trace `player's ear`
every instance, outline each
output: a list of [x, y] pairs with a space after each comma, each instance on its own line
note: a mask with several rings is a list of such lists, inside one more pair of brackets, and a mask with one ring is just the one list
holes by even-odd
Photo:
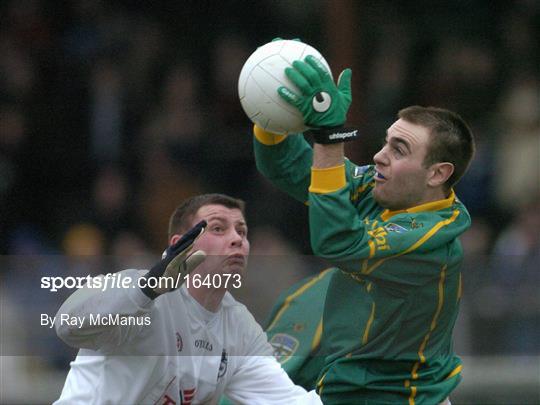
[[178, 234], [174, 234], [170, 237], [169, 242], [169, 246], [171, 246], [175, 244], [175, 243], [183, 236]]
[[432, 187], [438, 187], [444, 184], [454, 172], [454, 165], [449, 162], [440, 162], [432, 165], [430, 169], [428, 181], [428, 185]]

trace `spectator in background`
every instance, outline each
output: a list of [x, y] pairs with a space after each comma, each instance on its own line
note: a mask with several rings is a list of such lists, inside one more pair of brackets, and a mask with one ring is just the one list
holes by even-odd
[[91, 224], [82, 223], [71, 226], [64, 235], [63, 244], [64, 253], [68, 256], [74, 257], [81, 256], [99, 257], [104, 255], [105, 249], [105, 239], [100, 229]]
[[101, 229], [90, 223], [80, 223], [70, 226], [63, 237], [62, 244], [65, 262], [64, 276], [81, 276], [86, 277], [87, 275], [96, 276], [101, 273], [104, 266], [106, 249], [106, 239]]
[[97, 60], [93, 68], [90, 80], [90, 147], [90, 153], [92, 157], [97, 163], [110, 162], [119, 162], [122, 157], [122, 150], [124, 119], [124, 83], [119, 69], [113, 61], [108, 58]]
[[148, 268], [152, 266], [152, 255], [143, 238], [134, 231], [124, 230], [115, 236], [111, 243], [111, 255], [114, 262], [114, 269], [120, 269], [141, 267]]
[[[44, 233], [33, 224], [20, 225], [9, 235], [7, 256], [0, 256], [0, 266], [2, 313], [0, 319], [2, 334], [2, 359], [12, 356], [21, 356], [14, 363], [14, 374], [23, 363], [29, 369], [35, 370], [51, 368], [64, 370], [67, 365], [73, 353], [65, 348], [52, 333], [46, 333], [39, 325], [39, 317], [41, 313], [54, 313], [58, 307], [58, 298], [62, 299], [62, 295], [66, 291], [59, 291], [55, 294], [40, 287], [42, 276], [65, 276], [69, 274], [67, 261], [54, 249]], [[11, 322], [16, 320], [17, 326], [11, 326]], [[16, 307], [15, 312], [7, 308]]]
[[148, 115], [143, 129], [138, 152], [142, 165], [142, 178], [138, 196], [139, 204], [138, 214], [142, 219], [143, 225], [148, 231], [150, 245], [157, 250], [163, 243], [162, 236], [168, 222], [168, 213], [174, 210], [176, 202], [197, 194], [203, 189], [202, 179], [204, 162], [200, 158], [205, 156], [202, 141], [205, 128], [199, 94], [199, 82], [198, 73], [189, 64], [177, 63], [172, 66], [166, 76], [157, 108]]
[[92, 189], [91, 207], [89, 209], [87, 215], [90, 221], [98, 226], [105, 235], [107, 239], [107, 245], [120, 232], [138, 225], [137, 219], [133, 214], [133, 207], [131, 206], [132, 196], [132, 192], [130, 188], [129, 179], [124, 173], [124, 170], [115, 165], [104, 165], [99, 170], [93, 184]]
[[[213, 187], [222, 187], [229, 192], [236, 194], [245, 198], [251, 198], [256, 187], [256, 175], [250, 153], [251, 149], [250, 138], [245, 136], [246, 130], [244, 115], [238, 99], [238, 76], [243, 64], [247, 59], [252, 51], [245, 39], [237, 35], [227, 34], [217, 38], [211, 51], [211, 77], [214, 78], [213, 90], [208, 99], [212, 114], [209, 118], [214, 128], [219, 128], [219, 137], [213, 131], [208, 134], [207, 145], [207, 153], [209, 166], [214, 174], [211, 179]], [[237, 182], [237, 173], [243, 173], [243, 182]]]
[[25, 203], [28, 199], [29, 190], [22, 189], [17, 187], [22, 181], [22, 174], [24, 154], [24, 147], [27, 140], [27, 127], [25, 115], [21, 109], [17, 104], [10, 103], [0, 104], [0, 221], [5, 227], [0, 237], [1, 253], [7, 254], [6, 248], [9, 237], [9, 232], [17, 228], [24, 215], [17, 210], [20, 205]]
[[489, 299], [482, 295], [482, 299], [478, 299], [483, 288], [492, 275], [490, 268], [489, 256], [494, 235], [494, 228], [490, 222], [480, 217], [475, 217], [470, 228], [464, 233], [461, 239], [464, 253], [461, 309], [454, 330], [456, 351], [470, 356], [474, 353], [489, 353], [493, 348], [491, 338], [489, 342], [484, 339], [484, 324], [483, 314], [486, 309], [497, 307], [497, 300]]
[[[521, 355], [532, 354], [540, 354], [540, 295], [538, 291], [540, 284], [540, 272], [539, 268], [540, 258], [540, 194], [536, 194], [519, 211], [515, 218], [496, 239], [491, 260], [491, 276], [484, 279], [484, 286], [480, 295], [481, 302], [485, 307], [486, 322], [498, 325], [498, 330], [492, 335], [497, 341], [496, 351]], [[497, 297], [496, 301], [489, 298]], [[486, 279], [491, 282], [485, 284]]]
[[517, 72], [501, 97], [498, 118], [502, 129], [497, 144], [495, 155], [496, 196], [498, 205], [507, 213], [513, 212], [518, 207], [524, 206], [532, 195], [540, 194], [540, 79], [525, 72]]

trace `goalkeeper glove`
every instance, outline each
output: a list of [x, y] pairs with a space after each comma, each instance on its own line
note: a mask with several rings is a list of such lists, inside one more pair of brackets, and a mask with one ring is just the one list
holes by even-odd
[[298, 60], [293, 62], [293, 67], [285, 69], [286, 76], [300, 89], [301, 94], [297, 94], [285, 86], [278, 87], [278, 93], [284, 100], [298, 109], [302, 113], [305, 125], [311, 128], [316, 142], [323, 143], [333, 143], [356, 139], [357, 132], [344, 130], [342, 128], [346, 120], [346, 116], [352, 101], [351, 84], [352, 70], [346, 69], [339, 75], [337, 87], [325, 66], [317, 59], [310, 54], [302, 61]]
[[[204, 231], [207, 223], [203, 220], [197, 224], [187, 232], [175, 243], [167, 248], [164, 253], [161, 261], [151, 268], [150, 271], [143, 276], [147, 281], [144, 288], [141, 288], [144, 294], [153, 299], [162, 294], [178, 287], [184, 282], [184, 277], [200, 264], [206, 259], [206, 255], [201, 249], [191, 254], [190, 253], [196, 240]], [[154, 278], [150, 284], [153, 288], [148, 287], [148, 279]]]

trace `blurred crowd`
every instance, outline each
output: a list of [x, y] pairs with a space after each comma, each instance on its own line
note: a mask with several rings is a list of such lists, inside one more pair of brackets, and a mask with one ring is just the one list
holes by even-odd
[[[242, 64], [256, 47], [276, 37], [299, 37], [325, 53], [338, 46], [353, 47], [362, 60], [355, 60], [353, 101], [361, 112], [352, 118], [365, 135], [361, 141], [347, 146], [352, 160], [369, 162], [399, 108], [414, 104], [442, 106], [459, 112], [470, 124], [477, 139], [477, 158], [456, 191], [473, 215], [473, 228], [462, 238], [466, 255], [460, 345], [471, 354], [540, 354], [540, 108], [540, 3], [531, 0], [501, 1], [462, 0], [444, 4], [425, 1], [407, 2], [351, 2], [359, 25], [354, 37], [330, 44], [324, 31], [325, 1], [138, 2], [11, 0], [0, 5], [0, 245], [4, 264], [0, 269], [0, 289], [9, 302], [54, 310], [61, 302], [56, 294], [53, 303], [47, 301], [52, 294], [26, 294], [20, 287], [34, 282], [28, 270], [43, 274], [96, 274], [128, 266], [144, 267], [166, 247], [168, 216], [183, 198], [203, 192], [222, 192], [246, 200], [251, 243], [256, 254], [289, 257], [310, 254], [306, 207], [275, 189], [258, 174], [253, 161], [251, 125], [239, 104], [236, 85]], [[296, 277], [271, 277], [275, 262], [251, 271], [253, 290], [273, 281], [276, 293], [296, 279], [323, 269], [297, 260], [279, 260]], [[122, 263], [89, 263], [76, 270], [67, 262], [80, 256], [122, 258]], [[60, 346], [52, 363], [62, 369], [67, 363]], [[30, 256], [55, 258], [30, 264], [17, 258]], [[267, 305], [255, 310], [257, 318], [262, 321]]]

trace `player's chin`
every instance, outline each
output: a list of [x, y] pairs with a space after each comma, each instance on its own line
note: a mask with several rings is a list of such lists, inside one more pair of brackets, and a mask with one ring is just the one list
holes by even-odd
[[385, 195], [384, 191], [381, 189], [380, 185], [376, 185], [374, 189], [372, 194], [374, 199], [381, 207], [391, 209], [392, 204], [390, 200]]
[[235, 262], [227, 263], [225, 267], [223, 272], [227, 274], [232, 274], [232, 275], [236, 274], [240, 274], [242, 276], [245, 274], [247, 262], [245, 261], [241, 261], [243, 262], [237, 261], [239, 262]]
[[384, 207], [384, 197], [383, 192], [380, 185], [376, 183], [373, 190], [372, 194], [375, 201], [380, 205]]

